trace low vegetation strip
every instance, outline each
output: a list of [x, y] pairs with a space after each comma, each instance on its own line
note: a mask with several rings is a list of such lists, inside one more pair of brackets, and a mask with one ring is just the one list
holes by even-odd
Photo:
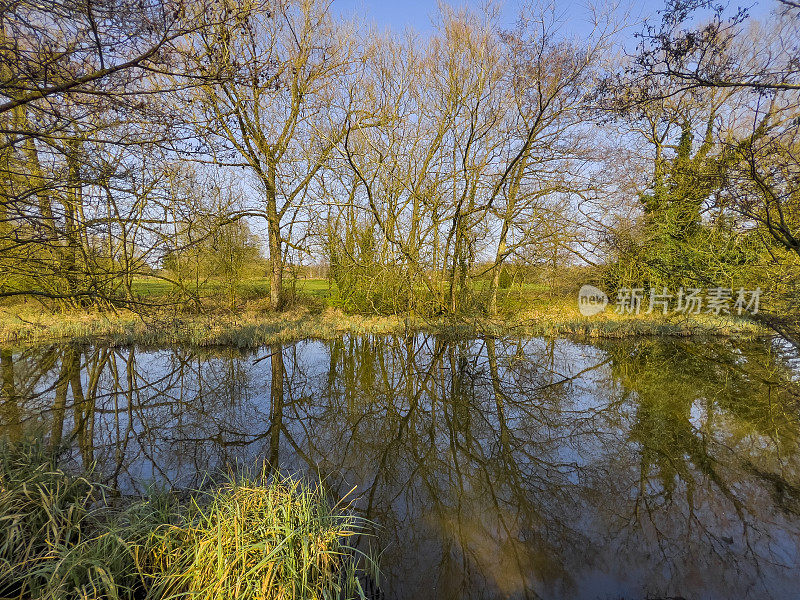
[[215, 346], [220, 345], [250, 348], [273, 343], [311, 339], [331, 339], [344, 334], [402, 334], [411, 331], [425, 331], [442, 335], [475, 336], [566, 336], [596, 338], [616, 338], [653, 335], [674, 336], [708, 335], [714, 336], [754, 337], [768, 333], [759, 324], [747, 319], [724, 315], [667, 315], [655, 314], [619, 315], [611, 311], [590, 317], [583, 316], [572, 303], [564, 301], [519, 311], [509, 316], [488, 317], [481, 315], [471, 318], [362, 315], [346, 314], [337, 309], [311, 310], [301, 307], [282, 313], [243, 310], [239, 312], [217, 312], [205, 314], [180, 313], [152, 315], [145, 318], [130, 312], [90, 312], [56, 314], [46, 312], [0, 310], [0, 343], [11, 345], [33, 344], [67, 340], [88, 343], [100, 340], [112, 344]]
[[375, 562], [347, 544], [351, 537], [361, 533], [365, 522], [352, 515], [347, 505], [331, 502], [322, 488], [264, 472], [254, 477], [231, 477], [220, 488], [190, 494], [188, 501], [180, 501], [172, 494], [123, 502], [94, 480], [92, 474], [72, 475], [59, 468], [56, 455], [43, 442], [3, 443], [0, 454], [0, 598], [45, 598], [54, 600], [135, 599], [179, 599], [236, 600], [366, 598], [359, 576], [374, 586], [376, 579]]

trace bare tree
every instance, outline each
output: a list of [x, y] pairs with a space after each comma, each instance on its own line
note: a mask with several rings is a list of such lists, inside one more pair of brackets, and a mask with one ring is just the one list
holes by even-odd
[[[669, 78], [674, 84], [672, 94], [689, 89], [715, 87], [767, 91], [800, 90], [800, 55], [795, 41], [800, 32], [798, 18], [799, 4], [785, 0], [779, 0], [775, 4], [778, 19], [771, 24], [773, 28], [769, 35], [764, 30], [757, 43], [749, 47], [741, 46], [742, 29], [749, 16], [749, 8], [737, 8], [731, 15], [726, 4], [705, 0], [669, 0], [661, 13], [661, 22], [657, 25], [648, 25], [640, 36], [642, 40], [632, 68], [636, 73]], [[692, 22], [704, 11], [710, 11], [711, 16], [698, 26]]]
[[293, 1], [228, 3], [222, 9], [237, 14], [234, 25], [210, 26], [201, 33], [193, 69], [207, 79], [188, 99], [196, 109], [193, 119], [198, 133], [206, 141], [209, 160], [220, 166], [244, 167], [253, 177], [264, 202], [245, 214], [265, 219], [267, 225], [271, 268], [270, 306], [276, 310], [282, 307], [284, 252], [292, 243], [285, 221], [312, 193], [311, 184], [344, 134], [342, 106], [337, 107], [337, 83], [352, 58], [352, 42], [335, 27], [325, 2], [314, 0]]

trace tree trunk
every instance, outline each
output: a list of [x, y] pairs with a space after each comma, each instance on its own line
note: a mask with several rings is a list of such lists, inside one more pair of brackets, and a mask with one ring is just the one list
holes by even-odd
[[457, 283], [459, 279], [459, 267], [461, 263], [462, 243], [462, 234], [461, 223], [458, 215], [454, 216], [455, 238], [451, 270], [449, 278], [449, 289], [448, 300], [450, 313], [454, 315], [457, 311], [458, 305]]
[[80, 233], [79, 228], [79, 219], [78, 204], [81, 192], [80, 174], [78, 158], [79, 143], [73, 139], [68, 142], [68, 153], [67, 157], [68, 171], [67, 190], [63, 201], [66, 245], [62, 266], [68, 289], [69, 294], [79, 291], [79, 271], [77, 260]]
[[275, 182], [276, 176], [276, 170], [275, 163], [270, 163], [269, 168], [266, 189], [266, 208], [268, 227], [270, 270], [270, 308], [277, 311], [281, 309], [283, 305], [282, 283], [283, 279], [283, 263], [280, 227], [280, 218], [277, 211], [276, 190]]
[[528, 156], [526, 152], [522, 157], [512, 173], [507, 201], [507, 205], [499, 239], [491, 283], [487, 312], [491, 316], [497, 315], [497, 298], [501, 273], [503, 264], [506, 258], [508, 232], [514, 216], [516, 202], [521, 180], [525, 170], [528, 160]]
[[500, 278], [506, 250], [506, 241], [509, 222], [505, 221], [502, 228], [497, 250], [490, 288], [490, 292], [487, 311], [490, 316], [496, 316], [498, 311], [497, 304], [497, 300]]

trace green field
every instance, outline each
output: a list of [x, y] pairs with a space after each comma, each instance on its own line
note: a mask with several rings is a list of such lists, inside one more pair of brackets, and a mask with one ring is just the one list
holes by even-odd
[[[135, 293], [144, 298], [153, 297], [166, 297], [176, 292], [178, 287], [168, 281], [154, 277], [139, 277], [134, 280], [133, 289]], [[327, 297], [331, 294], [336, 295], [336, 284], [325, 279], [299, 279], [294, 282], [298, 293], [319, 297]], [[247, 298], [261, 296], [268, 296], [270, 285], [267, 277], [254, 277], [236, 283], [237, 294]], [[220, 294], [227, 294], [229, 290], [226, 284], [220, 281], [210, 280], [195, 286], [190, 286], [190, 290], [198, 289], [201, 296]], [[287, 290], [292, 289], [293, 281], [289, 281], [284, 283]]]

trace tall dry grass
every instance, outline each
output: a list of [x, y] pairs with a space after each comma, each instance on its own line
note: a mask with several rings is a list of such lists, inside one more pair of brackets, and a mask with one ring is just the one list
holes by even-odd
[[608, 309], [601, 315], [587, 318], [578, 312], [577, 301], [555, 299], [491, 318], [477, 313], [455, 318], [443, 317], [352, 315], [333, 309], [317, 312], [300, 309], [282, 313], [243, 312], [236, 314], [184, 315], [150, 315], [144, 319], [129, 313], [71, 313], [57, 316], [42, 312], [14, 314], [6, 310], [0, 311], [0, 342], [10, 346], [65, 341], [119, 345], [141, 344], [148, 346], [182, 345], [193, 346], [231, 346], [239, 348], [255, 348], [263, 345], [307, 339], [332, 339], [342, 335], [398, 335], [412, 332], [424, 332], [454, 337], [497, 336], [530, 336], [596, 338], [618, 338], [644, 336], [726, 336], [749, 338], [767, 334], [767, 330], [753, 320], [727, 315], [663, 315], [659, 314], [619, 315]]

